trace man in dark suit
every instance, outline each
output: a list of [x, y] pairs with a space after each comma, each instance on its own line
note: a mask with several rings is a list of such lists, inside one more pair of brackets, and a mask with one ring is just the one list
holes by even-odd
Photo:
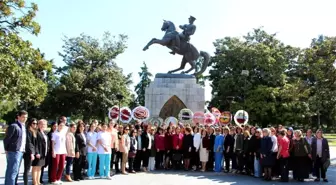
[[23, 155], [25, 151], [26, 139], [26, 132], [25, 123], [27, 120], [28, 114], [27, 112], [22, 110], [18, 112], [17, 117], [17, 121], [13, 123], [7, 128], [6, 133], [4, 140], [4, 148], [6, 153], [7, 165], [5, 177], [5, 185], [15, 185], [16, 183], [16, 178], [18, 174]]

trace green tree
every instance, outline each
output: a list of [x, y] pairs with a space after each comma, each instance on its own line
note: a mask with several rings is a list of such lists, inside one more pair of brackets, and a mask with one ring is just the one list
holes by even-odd
[[140, 78], [140, 82], [135, 86], [135, 91], [137, 95], [136, 102], [136, 103], [141, 105], [144, 106], [145, 104], [145, 91], [147, 87], [148, 87], [151, 82], [150, 76], [151, 78], [152, 76], [152, 75], [149, 71], [147, 66], [145, 62], [143, 62], [143, 66], [141, 68], [141, 72], [138, 73]]
[[40, 27], [38, 23], [34, 21], [34, 19], [38, 10], [38, 7], [36, 3], [30, 3], [28, 6], [25, 0], [0, 0], [0, 35], [12, 33], [18, 33], [23, 29], [35, 35], [37, 35], [40, 31]]
[[10, 33], [0, 37], [0, 97], [2, 102], [12, 106], [0, 106], [0, 116], [16, 108], [21, 105], [24, 109], [28, 106], [35, 106], [40, 104], [44, 99], [47, 93], [47, 85], [46, 80], [47, 74], [52, 73], [52, 65], [51, 61], [46, 60], [39, 50], [33, 49], [30, 42], [24, 41], [15, 33]]
[[[276, 34], [269, 34], [261, 29], [254, 29], [254, 31], [247, 34], [243, 39], [228, 37], [217, 40], [214, 44], [216, 48], [215, 56], [212, 59], [212, 70], [210, 70], [209, 80], [212, 81], [213, 94], [213, 98], [210, 105], [218, 107], [222, 110], [229, 110], [229, 102], [225, 100], [229, 97], [234, 96], [237, 102], [232, 105], [232, 110], [245, 109], [250, 115], [250, 123], [265, 126], [272, 124], [294, 124], [302, 122], [307, 111], [307, 105], [299, 100], [307, 98], [308, 93], [306, 88], [302, 87], [299, 80], [289, 84], [286, 73], [291, 61], [296, 60], [300, 52], [300, 48], [295, 48], [284, 44], [275, 38]], [[250, 74], [246, 75], [241, 74], [243, 70], [247, 70]]]
[[323, 124], [330, 126], [335, 123], [336, 109], [335, 105], [336, 103], [336, 70], [334, 66], [336, 58], [336, 37], [327, 37], [321, 36], [312, 40], [311, 47], [304, 49], [297, 62], [294, 66], [291, 74], [292, 78], [297, 78], [303, 81], [309, 90], [310, 91], [308, 100], [310, 113], [311, 114], [313, 126], [319, 127]]
[[121, 93], [124, 97], [122, 103], [126, 105], [130, 102], [131, 96], [128, 86], [132, 83], [131, 79], [131, 74], [123, 75], [122, 69], [118, 67], [114, 60], [119, 54], [123, 53], [126, 47], [126, 36], [120, 35], [117, 39], [106, 32], [101, 41], [84, 34], [82, 34], [78, 37], [70, 38], [65, 38], [63, 48], [63, 52], [59, 53], [66, 65], [64, 67], [57, 69], [57, 73], [62, 74], [56, 87], [50, 93], [50, 101], [53, 101], [53, 112], [49, 114], [56, 116], [63, 115], [71, 116], [72, 115], [82, 115], [84, 120], [92, 118], [97, 118], [103, 120], [107, 115], [108, 108], [118, 103], [117, 102], [115, 95]]

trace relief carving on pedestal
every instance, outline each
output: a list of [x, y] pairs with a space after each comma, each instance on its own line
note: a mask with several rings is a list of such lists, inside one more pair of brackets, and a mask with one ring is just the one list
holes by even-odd
[[159, 114], [159, 117], [163, 118], [161, 119], [166, 119], [168, 117], [172, 116], [176, 118], [177, 118], [179, 113], [181, 109], [187, 108], [185, 104], [175, 95], [174, 95], [164, 104]]

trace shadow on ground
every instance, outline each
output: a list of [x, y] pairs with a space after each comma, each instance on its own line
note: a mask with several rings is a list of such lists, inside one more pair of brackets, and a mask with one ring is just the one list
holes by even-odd
[[[257, 178], [250, 176], [245, 175], [235, 174], [228, 173], [228, 174], [221, 172], [222, 173], [208, 172], [195, 172], [175, 171], [154, 171], [148, 173], [154, 174], [175, 175], [189, 177], [197, 179], [206, 179], [220, 183], [236, 185], [249, 185], [256, 184], [254, 185], [269, 184], [267, 185], [273, 184], [271, 185], [278, 184], [302, 184], [302, 182], [298, 182], [294, 180], [291, 179], [288, 183], [280, 182], [277, 180], [269, 181], [265, 181], [261, 178]], [[335, 182], [334, 181], [330, 179], [328, 183], [322, 182], [319, 183], [314, 181], [313, 179], [306, 179], [304, 183], [305, 184], [332, 184]], [[328, 172], [329, 178], [331, 175], [331, 173], [335, 173], [333, 170], [332, 172]], [[175, 179], [166, 179], [172, 181]]]

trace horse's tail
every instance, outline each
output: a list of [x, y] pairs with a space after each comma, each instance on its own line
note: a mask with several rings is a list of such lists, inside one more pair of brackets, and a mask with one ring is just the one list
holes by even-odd
[[202, 67], [201, 67], [200, 71], [196, 72], [195, 75], [195, 76], [199, 76], [200, 75], [204, 72], [205, 72], [205, 71], [209, 64], [210, 60], [210, 56], [207, 52], [201, 51], [200, 52], [200, 56], [203, 57]]

